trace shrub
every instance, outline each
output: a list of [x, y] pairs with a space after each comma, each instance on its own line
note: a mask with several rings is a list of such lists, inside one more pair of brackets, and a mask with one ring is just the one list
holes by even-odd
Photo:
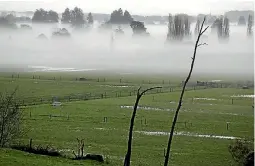
[[19, 104], [15, 98], [16, 90], [18, 89], [15, 89], [13, 93], [9, 94], [5, 93], [7, 94], [0, 93], [0, 146], [3, 147], [7, 146], [15, 139], [19, 136], [21, 132], [20, 128], [21, 116], [21, 108]]
[[254, 158], [254, 156], [251, 155], [254, 154], [253, 143], [253, 142], [245, 140], [236, 140], [230, 145], [229, 145], [228, 149], [231, 154], [233, 158], [239, 165], [248, 166], [251, 161], [250, 161], [252, 157]]
[[14, 149], [30, 153], [43, 155], [52, 156], [61, 156], [60, 152], [59, 152], [55, 149], [51, 147], [48, 146], [44, 147], [43, 147], [39, 145], [36, 147], [32, 147], [28, 145], [15, 145], [10, 147], [13, 149]]

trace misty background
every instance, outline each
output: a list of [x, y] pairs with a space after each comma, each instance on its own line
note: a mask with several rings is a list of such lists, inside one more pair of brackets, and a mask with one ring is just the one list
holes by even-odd
[[[6, 31], [1, 33], [0, 38], [1, 59], [0, 64], [5, 65], [37, 66], [64, 68], [87, 69], [105, 70], [110, 69], [131, 71], [142, 70], [149, 72], [187, 72], [191, 62], [191, 57], [193, 53], [194, 45], [190, 41], [185, 44], [165, 44], [167, 31], [167, 25], [147, 25], [147, 31], [152, 35], [148, 38], [133, 38], [131, 28], [127, 26], [123, 28], [125, 36], [114, 36], [113, 48], [111, 50], [111, 37], [112, 31], [99, 32], [96, 22], [94, 28], [88, 32], [73, 31], [71, 27], [67, 25], [55, 24], [32, 24], [33, 30], [28, 32], [11, 32]], [[254, 40], [246, 37], [246, 27], [230, 25], [230, 38], [228, 43], [219, 43], [216, 34], [211, 34], [210, 29], [204, 34], [208, 37], [203, 38], [201, 42], [205, 42], [209, 45], [200, 47], [197, 56], [194, 73], [216, 73], [253, 74], [254, 58], [253, 56]], [[36, 37], [43, 32], [49, 38], [51, 38], [51, 34], [54, 28], [65, 27], [72, 33], [71, 39], [55, 40], [52, 39], [44, 41], [38, 40]], [[193, 43], [196, 41], [193, 35]], [[194, 23], [191, 28], [194, 29]]]

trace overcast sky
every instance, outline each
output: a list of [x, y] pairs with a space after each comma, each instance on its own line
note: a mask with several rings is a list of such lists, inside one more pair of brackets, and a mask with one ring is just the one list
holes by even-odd
[[8, 1], [4, 0], [0, 0], [0, 10], [26, 11], [30, 10], [34, 11], [36, 8], [40, 8], [51, 9], [61, 12], [67, 7], [72, 8], [75, 6], [82, 8], [84, 12], [101, 13], [111, 13], [114, 9], [121, 8], [124, 10], [127, 9], [131, 14], [152, 15], [156, 14], [159, 15], [166, 15], [169, 13], [186, 13], [195, 15], [199, 13], [205, 13], [220, 14], [230, 10], [254, 10], [254, 4], [253, 0], [153, 0], [91, 0], [30, 0], [10, 0]]

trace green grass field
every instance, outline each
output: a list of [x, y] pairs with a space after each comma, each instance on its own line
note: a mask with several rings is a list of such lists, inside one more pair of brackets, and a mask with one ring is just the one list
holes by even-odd
[[[140, 85], [144, 88], [160, 85], [167, 89], [171, 86], [177, 86], [183, 78], [163, 78], [149, 77], [145, 78], [137, 76], [125, 78], [120, 83], [120, 77], [115, 76], [105, 76], [106, 81], [97, 81], [98, 75], [92, 76], [88, 76], [93, 80], [81, 82], [72, 79], [79, 76], [61, 73], [61, 80], [31, 79], [32, 73], [15, 79], [3, 74], [0, 78], [0, 91], [10, 91], [18, 85], [18, 98], [27, 102], [36, 99], [45, 98], [50, 99], [54, 96], [63, 97], [73, 95], [88, 93], [96, 94], [107, 93], [108, 98], [97, 99], [93, 100], [63, 102], [61, 107], [54, 107], [48, 102], [31, 106], [27, 106], [24, 112], [24, 118], [23, 122], [26, 133], [19, 142], [27, 144], [32, 137], [34, 145], [50, 145], [58, 149], [65, 155], [73, 157], [72, 151], [77, 149], [77, 143], [76, 138], [85, 138], [85, 152], [92, 153], [101, 154], [108, 158], [110, 165], [122, 165], [124, 156], [126, 152], [129, 123], [135, 98], [134, 93], [130, 97], [129, 93], [135, 91]], [[174, 137], [171, 156], [171, 164], [181, 166], [214, 165], [212, 166], [235, 165], [228, 150], [228, 145], [234, 140], [210, 137], [209, 135], [220, 136], [227, 136], [250, 139], [253, 139], [254, 133], [254, 111], [252, 107], [254, 98], [242, 97], [237, 95], [254, 95], [254, 89], [245, 89], [233, 88], [221, 88], [205, 89], [199, 88], [195, 90], [191, 89], [185, 93], [183, 106], [181, 110], [176, 129], [178, 133]], [[164, 157], [164, 148], [166, 148], [168, 136], [154, 134], [145, 132], [169, 132], [174, 112], [180, 93], [176, 87], [174, 92], [169, 92], [150, 94], [146, 94], [142, 99], [139, 105], [141, 108], [138, 110], [134, 128], [132, 160], [131, 164], [137, 166], [146, 166], [163, 165]], [[29, 154], [22, 152], [4, 149], [0, 151], [0, 165], [44, 165], [95, 165], [99, 163], [75, 162], [71, 160], [37, 155]], [[167, 81], [163, 84], [162, 80], [174, 80], [171, 84], [166, 85]], [[123, 93], [118, 97], [114, 96], [118, 91]], [[46, 74], [43, 77], [53, 77]], [[107, 122], [104, 122], [104, 117], [107, 117]], [[225, 128], [229, 122], [229, 129]], [[126, 85], [127, 87], [119, 86]], [[151, 81], [149, 85], [148, 80]]]

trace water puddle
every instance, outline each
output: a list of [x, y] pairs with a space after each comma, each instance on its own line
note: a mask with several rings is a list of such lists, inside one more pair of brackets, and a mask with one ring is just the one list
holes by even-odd
[[254, 98], [255, 96], [255, 95], [234, 95], [230, 97], [244, 98]]
[[84, 69], [68, 68], [60, 68], [56, 67], [42, 66], [28, 66], [28, 68], [33, 70], [34, 72], [38, 71], [45, 72], [73, 72], [84, 71], [88, 71], [101, 70], [99, 69]]
[[[232, 140], [237, 139], [241, 139], [238, 137], [229, 136], [225, 136], [209, 135], [205, 135], [193, 133], [187, 132], [175, 132], [174, 135], [179, 136], [188, 136], [193, 137], [208, 138], [223, 139], [228, 139]], [[159, 136], [163, 135], [165, 136], [170, 134], [167, 132], [157, 132], [141, 131], [136, 131], [134, 132], [140, 133], [146, 135]]]
[[238, 114], [232, 113], [221, 113], [221, 112], [218, 114], [227, 115], [231, 115], [238, 116]]
[[218, 99], [212, 98], [194, 98], [194, 100], [206, 100], [211, 101], [216, 100]]
[[113, 88], [111, 87], [122, 88], [128, 88], [133, 87], [135, 86], [122, 85], [98, 85], [101, 87], [109, 87]]
[[[166, 109], [154, 107], [140, 106], [136, 107], [141, 110], [147, 110], [162, 111], [175, 111], [172, 109]], [[132, 109], [135, 107], [131, 106], [119, 106], [122, 108]]]
[[211, 82], [221, 82], [223, 80], [211, 80]]

